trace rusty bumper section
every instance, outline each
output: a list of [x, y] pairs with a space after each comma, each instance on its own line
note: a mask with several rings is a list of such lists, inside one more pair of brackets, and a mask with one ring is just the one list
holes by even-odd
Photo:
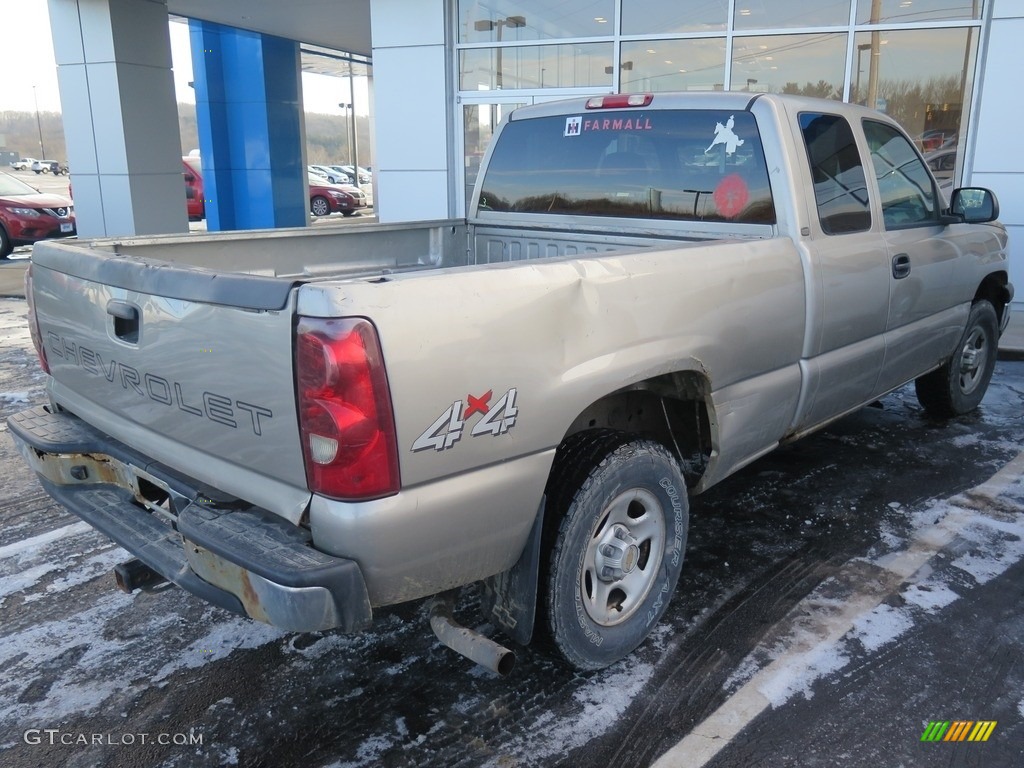
[[369, 627], [373, 615], [362, 574], [356, 562], [328, 555], [313, 548], [309, 532], [261, 509], [223, 499], [96, 430], [69, 413], [54, 413], [40, 406], [14, 415], [7, 421], [18, 448], [49, 494], [72, 512], [105, 534], [163, 577], [213, 604], [291, 631], [312, 631], [338, 628], [352, 633]]

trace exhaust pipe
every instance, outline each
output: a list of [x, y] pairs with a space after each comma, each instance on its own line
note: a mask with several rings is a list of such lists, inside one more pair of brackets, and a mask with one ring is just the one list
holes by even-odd
[[430, 625], [439, 640], [448, 647], [478, 664], [502, 676], [509, 675], [515, 664], [515, 656], [514, 652], [479, 633], [455, 622], [452, 615], [452, 602], [450, 597], [439, 596], [434, 598], [430, 608]]

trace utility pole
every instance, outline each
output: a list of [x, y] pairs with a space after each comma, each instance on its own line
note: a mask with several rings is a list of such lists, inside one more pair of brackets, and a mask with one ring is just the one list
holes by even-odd
[[46, 159], [46, 155], [41, 128], [41, 123], [38, 105], [37, 92], [37, 85], [32, 85], [34, 99], [38, 133], [40, 150], [40, 155], [39, 159], [42, 160]]

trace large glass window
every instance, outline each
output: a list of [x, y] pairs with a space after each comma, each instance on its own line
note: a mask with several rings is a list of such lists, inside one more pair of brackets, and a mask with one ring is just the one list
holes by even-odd
[[770, 224], [776, 219], [762, 147], [755, 119], [749, 112], [630, 110], [594, 110], [578, 115], [512, 121], [506, 126], [492, 155], [482, 186], [480, 210]]
[[613, 47], [611, 43], [557, 45], [464, 49], [460, 54], [460, 89], [467, 90], [524, 89], [566, 87], [608, 87], [613, 83], [612, 70]]
[[737, 30], [845, 25], [849, 24], [850, 0], [760, 0], [737, 0], [734, 25]]
[[861, 159], [852, 130], [847, 121], [840, 116], [816, 113], [800, 113], [799, 122], [808, 156], [820, 224], [825, 235], [837, 235], [868, 230], [871, 225], [870, 207], [865, 175]]
[[726, 29], [728, 13], [728, 0], [689, 0], [685, 3], [678, 0], [622, 0], [622, 34], [659, 34], [721, 31]]
[[933, 182], [923, 163], [908, 140], [890, 125], [870, 120], [864, 120], [864, 127], [879, 188], [884, 221], [886, 229], [896, 229], [937, 223], [939, 208]]
[[920, 151], [929, 152], [956, 146], [964, 117], [968, 111], [977, 35], [976, 30], [969, 28], [869, 31], [857, 34], [851, 89], [851, 101], [871, 106], [892, 116], [913, 137]]
[[742, 90], [799, 94], [824, 98], [841, 99], [843, 95], [844, 67], [847, 34], [811, 34], [740, 37], [734, 38], [732, 79], [731, 90]]
[[485, 0], [477, 2], [470, 0], [459, 0], [459, 41], [466, 43], [608, 36], [613, 34], [615, 0], [562, 0], [558, 3], [547, 0]]
[[724, 90], [725, 62], [725, 38], [712, 38], [707, 39], [664, 40], [622, 43], [621, 51], [621, 88], [622, 92], [680, 90]]
[[467, 206], [473, 190], [485, 152], [501, 120], [510, 112], [521, 104], [513, 103], [511, 104], [498, 104], [464, 105], [464, 115], [465, 189]]
[[933, 20], [966, 19], [980, 19], [982, 0], [858, 0], [857, 17], [858, 24], [923, 22]]

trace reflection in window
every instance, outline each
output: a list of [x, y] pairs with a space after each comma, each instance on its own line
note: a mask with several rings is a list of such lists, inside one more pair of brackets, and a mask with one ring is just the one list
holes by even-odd
[[[919, 150], [926, 153], [955, 147], [964, 128], [962, 122], [965, 109], [969, 106], [978, 34], [973, 28], [949, 28], [857, 33], [855, 40], [851, 93], [851, 101], [876, 108], [892, 116], [914, 139]], [[935, 56], [936, 51], [947, 52], [941, 56]]]
[[465, 185], [467, 207], [477, 178], [484, 154], [498, 125], [506, 115], [521, 104], [486, 104], [482, 105], [464, 105]]
[[871, 218], [866, 180], [860, 155], [851, 129], [847, 121], [839, 116], [814, 113], [800, 113], [799, 121], [809, 160], [820, 224], [825, 234], [836, 235], [869, 230], [871, 225]]
[[840, 100], [843, 94], [844, 64], [847, 34], [812, 34], [745, 37], [734, 38], [732, 80], [731, 89], [736, 90], [798, 94]]
[[728, 11], [728, 0], [690, 0], [683, 2], [675, 0], [622, 0], [622, 33], [632, 35], [716, 31], [725, 31]]
[[477, 49], [465, 49], [460, 52], [460, 89], [465, 90], [521, 89], [571, 87], [612, 86], [612, 58], [613, 48], [611, 43], [593, 43]]
[[621, 49], [621, 88], [622, 92], [680, 90], [723, 90], [725, 70], [725, 39], [664, 40], [623, 43]]
[[737, 30], [845, 25], [849, 24], [850, 8], [850, 0], [815, 0], [811, 3], [806, 0], [736, 0], [736, 8], [734, 25]]
[[921, 22], [931, 20], [967, 19], [980, 19], [981, 0], [858, 0], [857, 19], [858, 24]]
[[865, 119], [864, 127], [878, 184], [886, 230], [937, 223], [939, 209], [934, 184], [923, 163], [908, 140], [890, 125]]
[[548, 0], [516, 0], [512, 3], [501, 0], [485, 0], [478, 2], [470, 0], [459, 0], [459, 41], [463, 43], [607, 36], [613, 35], [615, 0], [576, 0], [570, 3], [553, 3]]
[[588, 111], [581, 115], [515, 120], [506, 125], [491, 157], [481, 191], [480, 210], [767, 224], [775, 224], [775, 214], [761, 142], [752, 113], [705, 110], [677, 111], [630, 109], [626, 110]]

